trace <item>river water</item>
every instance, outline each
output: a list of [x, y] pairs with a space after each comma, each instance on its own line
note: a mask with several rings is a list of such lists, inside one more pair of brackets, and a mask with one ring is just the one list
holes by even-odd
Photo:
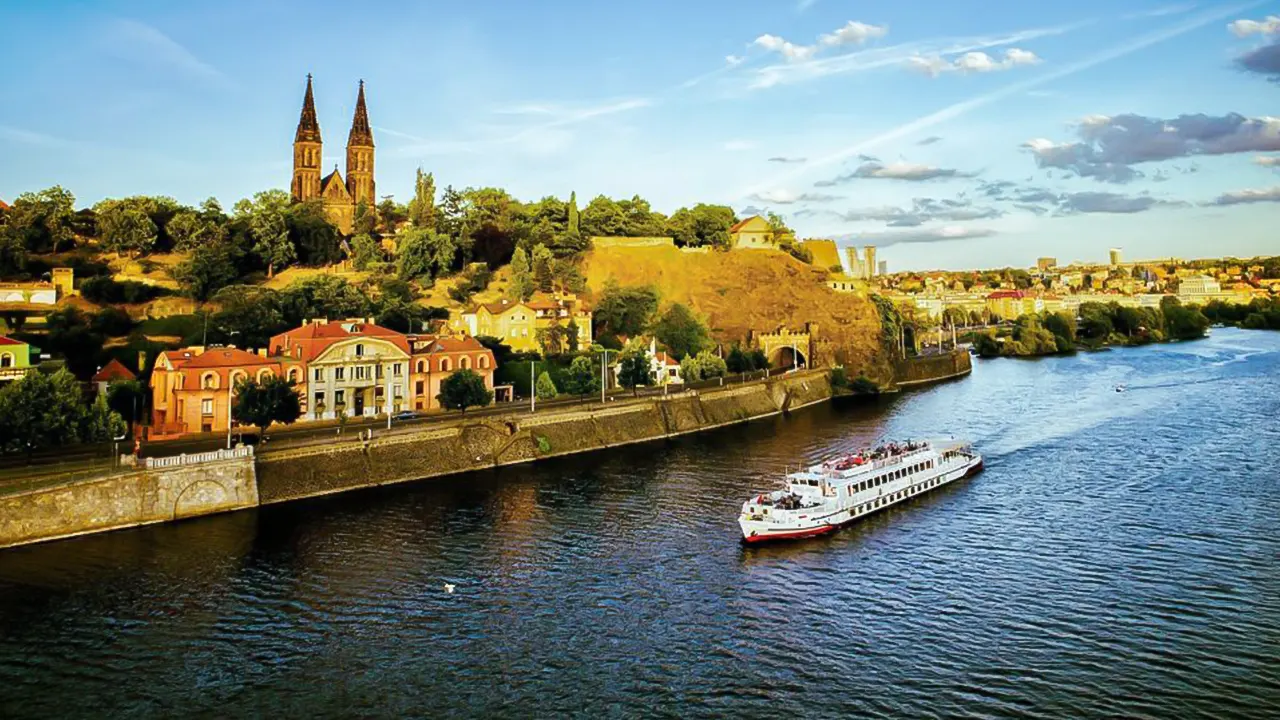
[[[532, 717], [681, 716], [1278, 717], [1280, 699], [1280, 334], [1221, 330], [1205, 341], [1045, 359], [980, 361], [970, 378], [871, 403], [824, 404], [779, 418], [700, 435], [559, 461], [0, 552], [0, 717], [259, 716]], [[882, 513], [828, 538], [774, 547], [741, 547], [734, 518], [741, 501], [789, 468], [887, 436], [902, 438], [955, 432], [968, 436], [988, 458], [985, 473]]]

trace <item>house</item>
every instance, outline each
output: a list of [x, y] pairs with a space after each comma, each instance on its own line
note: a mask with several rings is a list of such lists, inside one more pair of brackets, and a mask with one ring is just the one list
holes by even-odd
[[0, 335], [0, 384], [19, 379], [35, 369], [31, 361], [33, 347], [28, 344], [15, 339]]
[[481, 376], [487, 389], [494, 390], [495, 359], [492, 352], [472, 337], [439, 337], [432, 335], [410, 336], [409, 340], [412, 350], [412, 365], [410, 379], [412, 386], [413, 409], [421, 411], [441, 408], [438, 397], [442, 382], [459, 370], [471, 370]]
[[268, 356], [280, 359], [288, 378], [294, 381], [303, 398], [303, 416], [312, 420], [370, 416], [409, 409], [412, 401], [409, 379], [411, 347], [406, 335], [377, 325], [370, 319], [357, 318], [338, 321], [315, 319], [307, 321], [301, 327], [271, 337]]
[[225, 432], [229, 426], [235, 384], [251, 377], [259, 381], [281, 372], [281, 364], [278, 360], [232, 347], [212, 347], [193, 346], [180, 350], [162, 352], [158, 358], [151, 377], [152, 403], [152, 435], [173, 435], [198, 432]]
[[91, 381], [95, 386], [95, 392], [100, 394], [106, 392], [111, 383], [133, 381], [137, 379], [135, 374], [126, 367], [117, 359], [113, 358], [92, 377]]
[[739, 222], [729, 228], [731, 249], [777, 249], [777, 239], [768, 221], [759, 215], [755, 215]]
[[572, 295], [554, 296], [536, 295], [528, 301], [502, 300], [490, 303], [483, 303], [463, 313], [455, 329], [474, 337], [483, 336], [496, 337], [515, 351], [534, 352], [545, 351], [539, 341], [539, 331], [559, 326], [575, 337], [577, 348], [587, 348], [592, 342], [592, 313]]
[[998, 290], [988, 295], [986, 299], [986, 307], [993, 315], [1006, 320], [1013, 320], [1025, 314], [1037, 314], [1044, 310], [1043, 300], [1019, 290]]
[[[654, 384], [658, 386], [674, 384], [683, 384], [684, 380], [681, 373], [680, 361], [664, 350], [658, 351], [656, 344], [656, 339], [651, 339], [646, 353], [654, 379]], [[618, 381], [621, 371], [621, 361], [614, 364], [611, 368], [614, 385], [621, 385]]]

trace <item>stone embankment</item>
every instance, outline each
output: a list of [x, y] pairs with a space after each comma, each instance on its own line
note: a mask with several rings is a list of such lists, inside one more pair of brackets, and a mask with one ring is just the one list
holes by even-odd
[[0, 495], [0, 548], [254, 507], [260, 503], [252, 447], [171, 458], [150, 458], [141, 467], [99, 478], [79, 480]]
[[899, 360], [894, 363], [895, 383], [899, 388], [910, 387], [964, 376], [972, 373], [972, 363], [970, 354], [966, 351], [961, 350], [942, 354], [917, 357], [904, 360]]
[[562, 412], [492, 416], [444, 427], [359, 440], [347, 440], [319, 446], [264, 453], [258, 460], [259, 502], [266, 504], [533, 461], [672, 437], [766, 417], [829, 399], [832, 393], [825, 372], [816, 371], [785, 376], [744, 386], [700, 391]]

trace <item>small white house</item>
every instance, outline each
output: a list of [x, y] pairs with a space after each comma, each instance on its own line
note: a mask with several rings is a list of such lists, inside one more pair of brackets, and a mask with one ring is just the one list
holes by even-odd
[[[673, 384], [684, 384], [679, 360], [675, 358], [665, 351], [657, 351], [656, 340], [651, 338], [646, 354], [650, 361], [650, 366], [655, 379], [655, 385], [659, 386]], [[619, 385], [618, 380], [621, 369], [621, 362], [616, 362], [611, 368], [613, 375], [613, 385]]]

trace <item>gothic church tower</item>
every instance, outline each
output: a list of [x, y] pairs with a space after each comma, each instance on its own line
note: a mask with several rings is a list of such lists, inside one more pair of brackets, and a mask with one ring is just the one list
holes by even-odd
[[376, 203], [374, 172], [374, 144], [366, 107], [363, 80], [360, 81], [357, 103], [347, 145], [346, 164], [347, 188], [354, 204], [365, 202], [372, 211]]
[[321, 175], [322, 141], [315, 108], [312, 85], [312, 76], [308, 74], [304, 102], [293, 145], [293, 173], [291, 187], [292, 199], [297, 202], [319, 197], [321, 192]]

